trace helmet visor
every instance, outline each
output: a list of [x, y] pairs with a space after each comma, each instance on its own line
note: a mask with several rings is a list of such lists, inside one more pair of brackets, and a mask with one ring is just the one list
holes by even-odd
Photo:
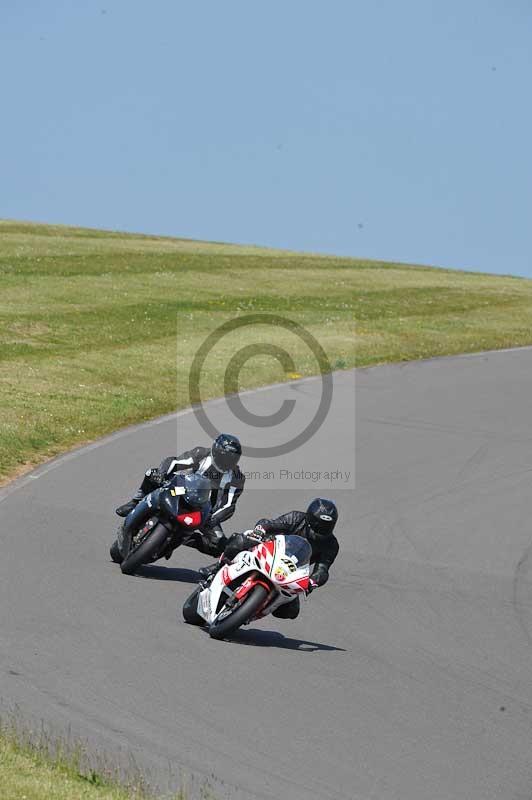
[[314, 534], [321, 537], [325, 537], [329, 536], [332, 532], [335, 524], [334, 521], [324, 521], [320, 520], [312, 519], [309, 523], [310, 528]]
[[212, 456], [214, 465], [220, 472], [225, 472], [235, 468], [239, 460], [239, 454], [233, 452], [221, 451], [217, 449], [213, 449]]

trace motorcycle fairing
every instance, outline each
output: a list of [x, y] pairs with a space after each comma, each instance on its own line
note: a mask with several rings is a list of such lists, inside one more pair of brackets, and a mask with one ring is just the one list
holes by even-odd
[[[257, 584], [263, 585], [269, 592], [266, 602], [255, 618], [265, 616], [280, 606], [291, 601], [308, 588], [310, 567], [309, 562], [311, 547], [302, 537], [278, 535], [273, 539], [259, 544], [250, 551], [241, 551], [230, 564], [219, 570], [209, 585], [198, 594], [197, 613], [211, 624], [228, 600], [234, 597], [241, 599]], [[287, 541], [297, 539], [303, 542], [301, 563], [290, 555], [290, 545], [287, 549]], [[291, 562], [292, 568], [288, 567], [287, 560]]]
[[117, 535], [118, 547], [124, 557], [130, 551], [132, 537], [153, 517], [168, 528], [169, 534], [169, 547], [172, 539], [175, 547], [180, 543], [187, 530], [192, 531], [200, 527], [209, 517], [211, 510], [210, 503], [195, 511], [182, 510], [180, 507], [182, 495], [179, 491], [179, 487], [166, 486], [157, 489], [145, 496], [127, 516]]

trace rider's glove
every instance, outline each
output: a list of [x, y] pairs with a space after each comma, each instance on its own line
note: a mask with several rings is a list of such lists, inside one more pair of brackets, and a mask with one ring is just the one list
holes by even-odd
[[140, 499], [160, 487], [164, 479], [164, 477], [160, 471], [156, 468], [149, 468], [146, 472], [139, 490], [139, 496], [135, 499]]
[[329, 577], [329, 573], [328, 566], [322, 563], [317, 563], [314, 567], [312, 574], [311, 579], [317, 586], [322, 586], [328, 581]]
[[251, 542], [259, 543], [264, 541], [266, 535], [264, 529], [261, 525], [256, 525], [253, 530], [250, 530], [246, 535], [247, 539]]
[[146, 473], [146, 475], [153, 484], [159, 486], [163, 483], [165, 477], [161, 471], [157, 468], [150, 468]]

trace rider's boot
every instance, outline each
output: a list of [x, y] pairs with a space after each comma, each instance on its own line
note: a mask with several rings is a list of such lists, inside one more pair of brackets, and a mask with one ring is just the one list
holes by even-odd
[[121, 517], [127, 517], [128, 515], [144, 497], [158, 487], [162, 481], [162, 477], [158, 469], [154, 468], [150, 468], [146, 472], [141, 485], [131, 500], [116, 508], [115, 513]]
[[272, 616], [283, 619], [296, 619], [300, 612], [300, 602], [299, 597], [295, 597], [293, 600], [288, 603], [282, 605], [272, 612]]
[[115, 511], [116, 514], [121, 517], [127, 517], [130, 512], [135, 508], [138, 503], [143, 498], [138, 498], [138, 500], [136, 496], [134, 498], [116, 508]]
[[207, 580], [208, 579], [216, 574], [220, 567], [220, 561], [218, 560], [213, 563], [209, 565], [199, 568], [198, 571], [201, 577]]
[[223, 553], [218, 560], [211, 564], [198, 569], [198, 573], [206, 580], [210, 579], [213, 576], [218, 572], [220, 568], [229, 563], [231, 559], [227, 558]]

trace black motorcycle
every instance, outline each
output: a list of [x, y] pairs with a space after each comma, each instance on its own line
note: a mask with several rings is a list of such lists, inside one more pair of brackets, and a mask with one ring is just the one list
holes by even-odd
[[210, 481], [203, 476], [195, 474], [184, 475], [178, 474], [162, 487], [152, 492], [139, 502], [126, 518], [110, 550], [112, 560], [120, 564], [122, 574], [134, 574], [141, 565], [152, 563], [163, 557], [169, 558], [174, 550], [180, 545], [193, 540], [194, 534], [207, 520], [211, 511], [209, 500], [211, 488]]

